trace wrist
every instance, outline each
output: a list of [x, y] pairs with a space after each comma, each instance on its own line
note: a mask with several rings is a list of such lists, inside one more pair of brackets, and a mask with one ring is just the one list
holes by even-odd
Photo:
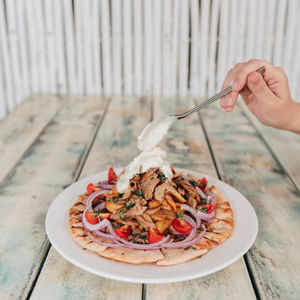
[[288, 111], [288, 120], [286, 124], [282, 129], [294, 132], [295, 133], [300, 134], [300, 103], [298, 103], [294, 101], [292, 101], [290, 105], [290, 109]]

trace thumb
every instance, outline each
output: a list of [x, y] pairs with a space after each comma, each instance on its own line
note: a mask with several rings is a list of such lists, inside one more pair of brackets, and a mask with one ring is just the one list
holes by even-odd
[[257, 72], [254, 72], [250, 74], [247, 79], [247, 85], [249, 89], [254, 95], [256, 99], [263, 101], [270, 98], [270, 97], [274, 96], [274, 95], [267, 85], [263, 78], [263, 76]]

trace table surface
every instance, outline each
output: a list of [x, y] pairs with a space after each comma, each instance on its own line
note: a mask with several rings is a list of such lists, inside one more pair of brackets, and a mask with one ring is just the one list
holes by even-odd
[[300, 136], [290, 133], [266, 128], [258, 123], [241, 104], [230, 114], [224, 112], [215, 104], [188, 119], [175, 123], [162, 145], [168, 152], [168, 160], [175, 166], [187, 168], [218, 177], [243, 193], [255, 208], [259, 221], [259, 232], [256, 241], [246, 255], [228, 268], [203, 278], [172, 284], [143, 285], [114, 281], [90, 274], [70, 264], [53, 249], [46, 237], [44, 223], [47, 209], [58, 193], [71, 183], [83, 177], [106, 169], [110, 166], [118, 167], [126, 165], [138, 152], [136, 145], [137, 136], [149, 121], [161, 115], [181, 112], [197, 103], [193, 99], [118, 97], [106, 98], [94, 96], [66, 97], [45, 96], [29, 99], [0, 123], [0, 289], [1, 299], [119, 299], [181, 299], [300, 299], [300, 238]]

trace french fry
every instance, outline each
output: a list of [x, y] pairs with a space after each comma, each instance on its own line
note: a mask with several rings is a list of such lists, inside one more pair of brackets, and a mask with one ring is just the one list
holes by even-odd
[[155, 223], [157, 229], [162, 233], [171, 225], [172, 221], [171, 219], [165, 218], [164, 220], [158, 221]]
[[172, 208], [168, 202], [166, 201], [168, 200], [164, 200], [162, 203], [162, 208], [164, 208], [168, 210], [172, 210]]
[[170, 195], [171, 194], [182, 203], [186, 202], [186, 200], [182, 197], [183, 196], [174, 189], [170, 190], [169, 191]]
[[166, 197], [167, 202], [168, 202], [175, 212], [176, 212], [176, 206], [172, 198], [173, 197]]
[[161, 202], [157, 200], [152, 200], [148, 202], [148, 208], [151, 209], [155, 208], [161, 205]]
[[106, 201], [105, 203], [105, 207], [109, 212], [114, 213], [120, 208], [124, 207], [124, 204], [120, 204], [112, 202]]
[[151, 215], [151, 216], [154, 222], [155, 221], [161, 221], [165, 219], [166, 218], [158, 215]]

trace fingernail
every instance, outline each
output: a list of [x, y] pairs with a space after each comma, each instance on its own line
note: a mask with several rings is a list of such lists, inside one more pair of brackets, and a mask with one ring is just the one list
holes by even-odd
[[233, 101], [231, 95], [225, 95], [221, 100], [222, 107], [223, 106], [231, 106], [233, 105]]
[[260, 78], [261, 74], [260, 76], [257, 72], [255, 72], [251, 73], [248, 77], [248, 80], [249, 82], [254, 84], [258, 82], [259, 82]]
[[238, 89], [239, 85], [240, 84], [236, 81], [233, 81], [232, 86], [232, 90], [234, 90]]

